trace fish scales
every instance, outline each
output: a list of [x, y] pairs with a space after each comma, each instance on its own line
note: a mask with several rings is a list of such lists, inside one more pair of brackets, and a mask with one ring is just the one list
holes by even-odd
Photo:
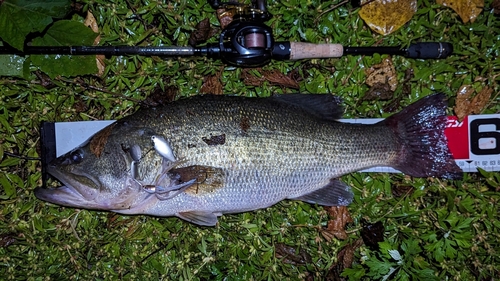
[[[210, 194], [203, 194], [195, 200], [203, 200], [203, 205], [210, 209], [214, 208], [224, 213], [237, 211], [241, 208], [246, 210], [255, 206], [262, 208], [288, 197], [296, 197], [327, 185], [330, 179], [369, 166], [390, 164], [390, 158], [397, 155], [397, 142], [393, 139], [389, 139], [379, 133], [387, 128], [381, 126], [367, 127], [328, 122], [318, 122], [314, 117], [298, 114], [286, 107], [255, 99], [245, 99], [235, 103], [230, 97], [187, 101], [159, 112], [146, 110], [141, 121], [140, 127], [152, 124], [153, 131], [161, 131], [173, 146], [179, 158], [188, 159], [182, 166], [198, 165], [216, 167], [221, 167], [225, 173], [225, 187]], [[220, 135], [225, 133], [226, 141], [224, 145], [211, 146], [205, 145], [200, 136]], [[195, 194], [175, 197], [171, 203], [183, 204]], [[249, 118], [250, 128], [244, 133], [240, 127], [241, 118]], [[223, 206], [219, 203], [220, 198], [224, 198]], [[154, 167], [145, 169], [152, 171]]]
[[[78, 190], [84, 187], [71, 187], [72, 173], [89, 174], [103, 194], [101, 199], [95, 199], [89, 208], [110, 210], [126, 214], [146, 214], [160, 216], [177, 216], [200, 225], [214, 225], [221, 214], [248, 211], [268, 207], [284, 199], [294, 199], [325, 205], [347, 205], [353, 198], [348, 186], [335, 179], [347, 173], [375, 166], [390, 166], [417, 176], [441, 176], [456, 178], [461, 173], [447, 150], [442, 117], [446, 108], [443, 95], [431, 96], [411, 106], [400, 114], [373, 125], [347, 124], [331, 121], [339, 117], [337, 112], [328, 112], [339, 107], [337, 101], [326, 95], [293, 95], [268, 98], [248, 98], [221, 96], [200, 96], [178, 101], [160, 108], [143, 109], [116, 122], [113, 126], [100, 157], [88, 152], [87, 144], [72, 152], [86, 155], [86, 165], [60, 165], [71, 156], [63, 157], [53, 164], [52, 173], [64, 183], [67, 189], [35, 191], [42, 199], [68, 206], [85, 207], [85, 201], [73, 198], [71, 203], [64, 193], [68, 188]], [[172, 164], [153, 149], [151, 142], [151, 135], [160, 135], [171, 147], [177, 160]], [[175, 193], [167, 199], [140, 190], [143, 184], [163, 190], [171, 181], [174, 188], [192, 180], [192, 185]], [[129, 167], [133, 159], [127, 149], [140, 146], [142, 158], [139, 162], [137, 179], [131, 179]], [[414, 159], [433, 163], [430, 170], [415, 166]], [[112, 204], [119, 194], [126, 194], [131, 198]], [[160, 176], [167, 179], [157, 184]]]

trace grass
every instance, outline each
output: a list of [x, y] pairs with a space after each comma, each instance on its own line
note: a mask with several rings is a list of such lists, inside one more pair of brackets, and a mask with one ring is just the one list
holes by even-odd
[[[199, 227], [174, 218], [130, 216], [60, 207], [37, 200], [31, 191], [41, 184], [40, 162], [26, 158], [40, 156], [39, 126], [42, 121], [72, 121], [119, 118], [134, 112], [146, 97], [155, 90], [177, 87], [181, 96], [198, 95], [205, 76], [217, 73], [222, 69], [221, 80], [225, 93], [253, 96], [266, 96], [273, 92], [290, 93], [296, 90], [265, 84], [261, 86], [246, 86], [239, 78], [242, 70], [203, 58], [164, 59], [156, 57], [109, 57], [103, 77], [88, 75], [70, 78], [55, 76], [52, 89], [44, 87], [32, 68], [26, 79], [9, 76], [0, 77], [0, 205], [0, 275], [2, 280], [159, 280], [280, 280], [326, 279], [339, 250], [360, 238], [364, 220], [370, 223], [383, 222], [384, 240], [377, 251], [364, 245], [354, 251], [352, 267], [344, 271], [344, 277], [350, 279], [381, 279], [393, 272], [388, 279], [403, 280], [487, 280], [500, 278], [499, 172], [468, 174], [460, 181], [412, 178], [402, 175], [356, 173], [342, 177], [355, 191], [355, 202], [348, 208], [355, 222], [348, 225], [348, 239], [327, 241], [320, 232], [329, 220], [326, 211], [320, 207], [299, 202], [285, 201], [265, 210], [223, 216], [216, 227]], [[454, 43], [455, 55], [443, 60], [414, 60], [393, 56], [399, 82], [403, 81], [405, 70], [413, 69], [415, 76], [410, 80], [411, 94], [402, 97], [401, 108], [432, 92], [441, 91], [450, 96], [450, 114], [456, 93], [461, 85], [472, 85], [479, 90], [487, 85], [495, 90], [483, 113], [499, 113], [500, 18], [491, 12], [492, 1], [486, 1], [485, 8], [474, 23], [463, 24], [453, 11], [426, 0], [419, 1], [419, 10], [410, 22], [392, 35], [380, 36], [369, 30], [349, 3], [322, 14], [338, 2], [289, 0], [269, 3], [269, 10], [274, 16], [269, 22], [278, 40], [340, 43], [347, 46], [406, 45], [413, 41], [442, 41]], [[102, 45], [187, 45], [190, 32], [205, 17], [218, 26], [214, 11], [202, 0], [150, 1], [84, 1], [80, 11], [72, 15], [72, 20], [81, 21], [86, 11], [92, 11], [98, 21]], [[390, 114], [382, 109], [391, 101], [367, 101], [361, 99], [367, 90], [364, 69], [382, 61], [383, 55], [370, 56], [347, 56], [337, 59], [269, 63], [264, 70], [297, 71], [301, 78], [299, 91], [307, 93], [334, 93], [345, 99], [345, 117], [384, 117]], [[282, 244], [302, 249], [310, 255], [312, 261], [305, 264], [291, 263], [275, 256], [275, 247]], [[413, 191], [397, 197], [394, 191], [409, 186]], [[395, 95], [402, 95], [404, 87], [400, 83]], [[13, 157], [9, 154], [21, 155], [25, 158]]]

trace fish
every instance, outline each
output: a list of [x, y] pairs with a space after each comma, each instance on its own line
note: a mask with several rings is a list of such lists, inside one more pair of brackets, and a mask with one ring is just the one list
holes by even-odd
[[[50, 162], [47, 171], [64, 185], [54, 188], [36, 187], [34, 194], [41, 200], [68, 207], [110, 211], [127, 215], [139, 214], [164, 217], [174, 216], [198, 225], [215, 226], [222, 214], [241, 213], [269, 207], [283, 200], [297, 200], [325, 206], [347, 206], [354, 200], [351, 188], [340, 180], [341, 176], [375, 166], [392, 167], [408, 175], [416, 177], [439, 177], [458, 180], [464, 175], [449, 151], [445, 134], [447, 101], [445, 94], [438, 93], [424, 97], [395, 114], [375, 124], [367, 125], [337, 122], [343, 113], [342, 100], [330, 94], [285, 94], [262, 98], [204, 95], [181, 99], [160, 107], [139, 109], [136, 113], [123, 118], [98, 132], [82, 145]], [[166, 144], [176, 157], [167, 160], [165, 151], [156, 149], [150, 139], [154, 136], [160, 137], [160, 144]]]

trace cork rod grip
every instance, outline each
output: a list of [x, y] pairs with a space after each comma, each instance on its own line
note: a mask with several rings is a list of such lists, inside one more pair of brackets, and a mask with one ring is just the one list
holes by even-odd
[[290, 42], [290, 59], [293, 60], [306, 59], [323, 58], [342, 57], [343, 53], [343, 46], [339, 44], [318, 44], [298, 42]]

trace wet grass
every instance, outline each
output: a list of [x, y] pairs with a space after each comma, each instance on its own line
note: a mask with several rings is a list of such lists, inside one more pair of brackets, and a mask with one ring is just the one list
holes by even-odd
[[[181, 96], [198, 95], [205, 76], [221, 72], [224, 93], [253, 96], [266, 96], [273, 92], [288, 93], [297, 91], [266, 83], [261, 86], [246, 86], [240, 78], [242, 70], [203, 58], [168, 59], [130, 56], [107, 59], [105, 75], [73, 78], [55, 77], [53, 88], [47, 89], [32, 71], [28, 79], [0, 76], [0, 205], [0, 275], [2, 280], [108, 280], [113, 279], [136, 280], [282, 280], [325, 279], [341, 248], [360, 238], [363, 220], [372, 223], [380, 221], [384, 227], [384, 241], [377, 251], [363, 245], [355, 251], [352, 268], [343, 273], [349, 279], [380, 279], [393, 270], [390, 279], [485, 280], [500, 278], [499, 174], [491, 172], [467, 174], [463, 180], [418, 179], [400, 175], [356, 173], [342, 177], [355, 191], [355, 202], [348, 207], [355, 222], [348, 225], [348, 239], [327, 241], [320, 232], [329, 219], [321, 207], [299, 202], [284, 201], [266, 210], [223, 216], [216, 227], [199, 227], [174, 218], [158, 218], [143, 216], [123, 216], [110, 213], [65, 208], [38, 201], [33, 194], [33, 189], [41, 184], [40, 161], [10, 156], [38, 157], [40, 153], [39, 126], [42, 121], [72, 121], [119, 118], [135, 111], [141, 101], [156, 89], [178, 88]], [[432, 1], [419, 1], [419, 11], [409, 23], [392, 35], [380, 36], [369, 30], [349, 3], [321, 15], [336, 2], [291, 0], [271, 2], [269, 8], [274, 17], [270, 22], [277, 40], [341, 43], [348, 46], [407, 45], [412, 41], [443, 41], [454, 43], [455, 55], [443, 60], [414, 60], [393, 56], [399, 82], [403, 81], [405, 71], [412, 69], [415, 75], [410, 81], [411, 93], [405, 96], [400, 82], [395, 95], [402, 95], [400, 108], [434, 91], [445, 92], [450, 98], [450, 107], [460, 86], [472, 84], [477, 90], [489, 85], [495, 91], [483, 113], [499, 113], [500, 18], [491, 12], [492, 1], [486, 1], [484, 10], [474, 23], [464, 24], [452, 10], [438, 6]], [[91, 10], [99, 23], [102, 45], [187, 45], [190, 32], [199, 21], [208, 17], [213, 25], [218, 23], [213, 10], [202, 0], [175, 1], [165, 4], [158, 1], [85, 1], [80, 14]], [[337, 59], [269, 63], [265, 70], [296, 71], [302, 79], [299, 83], [301, 93], [334, 93], [344, 98], [346, 117], [384, 117], [390, 114], [383, 110], [391, 101], [367, 101], [361, 99], [367, 90], [364, 69], [382, 61], [383, 56], [377, 55], [372, 57], [348, 56]], [[295, 264], [275, 256], [275, 246], [284, 244], [305, 250], [312, 260], [305, 264]], [[402, 188], [413, 191], [402, 195], [394, 192]], [[72, 19], [83, 20], [77, 12]]]

